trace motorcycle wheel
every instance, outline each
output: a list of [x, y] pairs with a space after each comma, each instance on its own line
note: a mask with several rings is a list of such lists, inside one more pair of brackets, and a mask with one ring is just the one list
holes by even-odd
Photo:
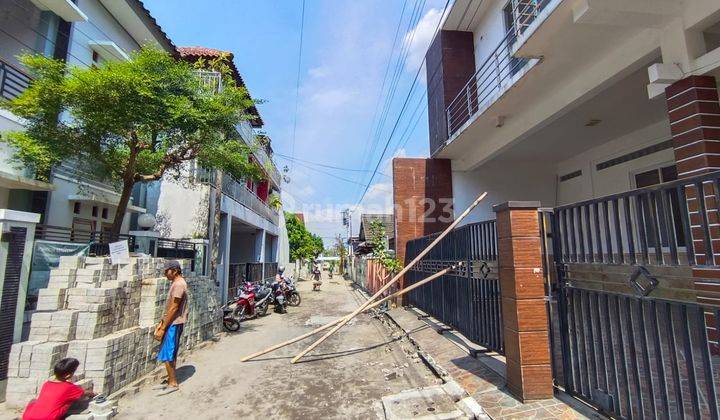
[[242, 306], [238, 305], [235, 309], [233, 314], [237, 321], [239, 322], [244, 320], [248, 317], [246, 313], [246, 307], [247, 306], [243, 305]]
[[226, 317], [224, 318], [223, 319], [223, 325], [225, 329], [231, 332], [234, 332], [238, 331], [240, 327], [240, 323], [235, 319], [231, 317]]
[[288, 298], [288, 305], [296, 307], [300, 305], [301, 301], [301, 298], [298, 292], [292, 292]]
[[269, 303], [266, 301], [257, 307], [256, 308], [256, 312], [259, 317], [264, 316], [267, 314]]

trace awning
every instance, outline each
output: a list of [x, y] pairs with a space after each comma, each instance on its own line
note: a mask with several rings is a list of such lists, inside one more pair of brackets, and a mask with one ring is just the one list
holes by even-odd
[[[120, 196], [116, 194], [112, 195], [99, 194], [91, 192], [87, 194], [77, 194], [68, 196], [68, 201], [102, 205], [114, 207], [118, 205]], [[141, 207], [135, 206], [128, 204], [126, 211], [132, 213], [146, 213], [147, 210]]]
[[111, 61], [129, 61], [130, 59], [127, 53], [118, 46], [118, 45], [111, 41], [101, 40], [91, 40], [87, 42], [91, 49], [98, 53], [104, 60]]
[[49, 183], [6, 172], [0, 170], [0, 187], [10, 189], [15, 189], [35, 191], [49, 191], [54, 190], [54, 186]]
[[66, 21], [71, 22], [88, 21], [88, 17], [70, 0], [31, 0], [32, 3], [41, 10], [47, 10], [51, 11]]

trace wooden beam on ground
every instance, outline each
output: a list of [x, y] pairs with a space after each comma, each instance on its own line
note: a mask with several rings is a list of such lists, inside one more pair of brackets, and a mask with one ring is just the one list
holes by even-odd
[[[436, 279], [462, 265], [464, 263], [459, 263], [458, 265], [454, 265], [440, 271], [397, 292], [385, 297], [378, 301], [373, 303], [364, 309], [364, 311], [370, 310], [389, 300], [403, 295], [411, 291]], [[342, 321], [346, 317], [342, 317], [332, 322], [307, 333], [250, 355], [244, 357], [240, 359], [241, 363], [247, 361], [304, 339], [327, 329]]]
[[385, 285], [366, 302], [349, 315], [348, 317], [344, 318], [329, 331], [319, 339], [297, 355], [290, 362], [295, 363], [306, 354], [311, 351], [341, 328], [350, 320], [356, 316], [361, 312], [383, 293], [394, 284], [435, 246], [457, 226], [486, 196], [488, 192], [484, 192], [449, 226], [418, 255]]

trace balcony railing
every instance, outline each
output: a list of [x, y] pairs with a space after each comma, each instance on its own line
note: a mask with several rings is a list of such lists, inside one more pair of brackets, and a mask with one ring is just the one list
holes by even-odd
[[[235, 201], [250, 209], [259, 215], [275, 224], [279, 224], [279, 211], [272, 208], [266, 203], [261, 200], [254, 192], [247, 188], [245, 183], [238, 181], [227, 175], [223, 177], [222, 188], [223, 193]], [[195, 171], [194, 179], [197, 182], [218, 186], [216, 171], [197, 167]]]
[[536, 61], [527, 59], [512, 57], [511, 52], [516, 41], [534, 21], [550, 0], [517, 0], [512, 3], [513, 7], [505, 13], [511, 14], [512, 24], [500, 43], [488, 56], [450, 104], [446, 111], [449, 138], [461, 129], [465, 123], [488, 108], [521, 77], [521, 71], [530, 63]]
[[29, 85], [32, 78], [20, 70], [5, 62], [0, 59], [0, 97], [10, 100], [17, 98]]
[[222, 190], [224, 194], [241, 204], [249, 208], [259, 215], [277, 225], [279, 222], [279, 212], [273, 209], [259, 198], [254, 192], [247, 188], [246, 184], [236, 181], [232, 177], [224, 176], [222, 184]]
[[268, 176], [274, 184], [279, 186], [282, 178], [280, 173], [269, 154], [267, 152], [266, 147], [260, 144], [259, 143], [251, 125], [246, 120], [236, 125], [236, 128], [241, 137], [246, 144], [254, 149], [253, 154]]

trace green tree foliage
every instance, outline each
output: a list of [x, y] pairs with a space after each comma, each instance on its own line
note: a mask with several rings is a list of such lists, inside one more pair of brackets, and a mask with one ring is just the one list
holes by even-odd
[[134, 183], [160, 180], [166, 173], [178, 177], [185, 162], [195, 160], [204, 167], [219, 169], [236, 178], [262, 177], [259, 167], [248, 159], [251, 148], [238, 139], [235, 125], [251, 118], [247, 110], [254, 104], [245, 88], [236, 85], [223, 58], [198, 64], [220, 73], [223, 81], [222, 89], [200, 77], [195, 66], [175, 59], [166, 53], [152, 48], [144, 48], [132, 55], [129, 61], [105, 62], [94, 68], [66, 67], [65, 63], [38, 55], [26, 55], [19, 58], [33, 76], [33, 82], [18, 98], [0, 104], [4, 108], [27, 120], [25, 131], [8, 133], [1, 139], [14, 147], [17, 163], [33, 168], [40, 179], [46, 178], [52, 167], [65, 160], [87, 164], [106, 179], [122, 185], [121, 196], [113, 225], [113, 232], [118, 234]]
[[387, 234], [386, 236], [385, 224], [379, 219], [371, 220], [370, 227], [370, 235], [369, 242], [371, 246], [373, 256], [376, 257], [380, 264], [392, 275], [397, 273], [403, 268], [403, 263], [398, 259], [388, 249]]
[[309, 232], [297, 216], [289, 212], [285, 212], [286, 228], [288, 233], [290, 249], [290, 260], [302, 260], [313, 259], [322, 253], [324, 248], [322, 238]]
[[348, 251], [341, 237], [339, 235], [336, 239], [336, 243], [335, 248], [336, 255], [340, 257], [339, 265], [340, 273], [343, 276], [345, 268], [345, 263], [348, 255]]

